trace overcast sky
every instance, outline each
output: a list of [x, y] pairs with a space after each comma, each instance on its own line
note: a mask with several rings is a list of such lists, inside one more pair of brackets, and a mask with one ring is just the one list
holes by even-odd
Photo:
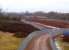
[[17, 12], [28, 11], [32, 12], [37, 11], [43, 11], [47, 12], [48, 11], [52, 11], [65, 12], [69, 12], [69, 0], [0, 0], [0, 7], [3, 8], [4, 11], [14, 12], [12, 11], [16, 12], [15, 11]]

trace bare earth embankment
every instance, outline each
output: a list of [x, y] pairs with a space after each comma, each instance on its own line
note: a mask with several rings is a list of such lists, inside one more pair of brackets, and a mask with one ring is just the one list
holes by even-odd
[[51, 19], [41, 20], [37, 19], [39, 20], [34, 20], [32, 21], [38, 22], [43, 24], [52, 26], [62, 28], [69, 28], [69, 22], [66, 22], [62, 20], [57, 20]]

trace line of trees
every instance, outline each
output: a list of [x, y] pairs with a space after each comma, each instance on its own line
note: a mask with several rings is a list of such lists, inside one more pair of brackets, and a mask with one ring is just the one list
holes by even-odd
[[0, 20], [4, 20], [2, 19], [6, 20], [10, 20], [19, 21], [24, 17], [29, 16], [43, 16], [53, 19], [58, 19], [65, 20], [69, 20], [69, 13], [62, 13], [54, 12], [50, 12], [46, 13], [46, 12], [39, 11], [32, 13], [28, 12], [28, 11], [24, 13], [22, 12], [23, 13], [19, 13], [11, 12], [13, 13], [9, 12], [11, 13], [4, 12], [3, 13], [1, 8], [0, 11]]
[[12, 13], [2, 12], [1, 8], [0, 11], [0, 21], [4, 21], [4, 20], [8, 21], [6, 20], [11, 21], [20, 21], [21, 17], [19, 16], [15, 16], [17, 15], [13, 13], [12, 15]]

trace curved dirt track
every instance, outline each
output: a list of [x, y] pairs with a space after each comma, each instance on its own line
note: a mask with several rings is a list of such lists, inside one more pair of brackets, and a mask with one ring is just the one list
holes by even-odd
[[[29, 46], [24, 50], [51, 50], [52, 49], [49, 43], [49, 35], [45, 34], [47, 35], [43, 35], [39, 37], [32, 39], [32, 40], [29, 44]], [[47, 43], [46, 44], [46, 42], [47, 42]], [[47, 47], [47, 45], [48, 45], [48, 46]]]
[[[46, 29], [54, 29], [54, 28], [56, 29], [56, 27], [53, 27], [53, 26], [44, 25], [45, 24], [37, 23], [37, 22], [30, 22], [30, 21], [25, 21], [25, 20], [23, 20], [24, 23], [29, 24], [41, 30], [44, 30], [44, 31], [38, 31], [30, 34], [22, 43], [19, 50], [46, 50], [46, 49], [51, 50], [52, 49], [50, 44], [50, 41], [49, 41], [49, 35], [47, 34], [48, 31], [51, 31]], [[58, 50], [55, 48], [55, 45], [52, 45], [55, 49], [54, 50], [56, 49], [56, 50]], [[48, 45], [48, 49], [46, 45]], [[48, 44], [46, 44], [46, 41]], [[53, 35], [53, 34], [52, 34]], [[41, 35], [41, 36], [40, 35]], [[26, 47], [27, 47], [27, 48]], [[26, 48], [26, 49], [25, 49]]]
[[[31, 35], [31, 36], [27, 37], [26, 41], [24, 41], [22, 47], [21, 45], [21, 49], [18, 50], [44, 50], [49, 49], [47, 50], [52, 50], [52, 48], [49, 42], [50, 42], [49, 39], [49, 34], [48, 36], [45, 32], [45, 36], [43, 33], [40, 33], [44, 35], [36, 37], [36, 36], [41, 34], [35, 33]], [[58, 27], [61, 28], [69, 28], [69, 23], [68, 23], [61, 21], [48, 21], [44, 20], [46, 21], [42, 20], [44, 21], [40, 21], [30, 22], [24, 21], [25, 23], [30, 24], [42, 30], [43, 29], [47, 29], [47, 27], [51, 29], [52, 28], [56, 28], [55, 29]], [[56, 27], [51, 27], [51, 28], [47, 26], [47, 25], [54, 26]], [[57, 50], [54, 45], [52, 45], [54, 49], [55, 48], [54, 50]], [[32, 40], [27, 40], [30, 39]], [[34, 35], [35, 34], [37, 35]], [[32, 36], [32, 35], [33, 35], [34, 36]], [[47, 43], [46, 44], [46, 42], [47, 42]], [[25, 46], [25, 44], [26, 44], [26, 45]], [[46, 46], [47, 45], [49, 46]], [[24, 47], [25, 47], [25, 48], [24, 49]], [[26, 47], [27, 47], [27, 48], [26, 49]]]

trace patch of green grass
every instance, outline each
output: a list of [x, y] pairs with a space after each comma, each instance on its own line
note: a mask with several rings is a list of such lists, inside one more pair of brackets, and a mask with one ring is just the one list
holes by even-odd
[[13, 36], [13, 34], [5, 32], [0, 32], [0, 50], [17, 50], [18, 47], [22, 39], [23, 38], [17, 38]]

